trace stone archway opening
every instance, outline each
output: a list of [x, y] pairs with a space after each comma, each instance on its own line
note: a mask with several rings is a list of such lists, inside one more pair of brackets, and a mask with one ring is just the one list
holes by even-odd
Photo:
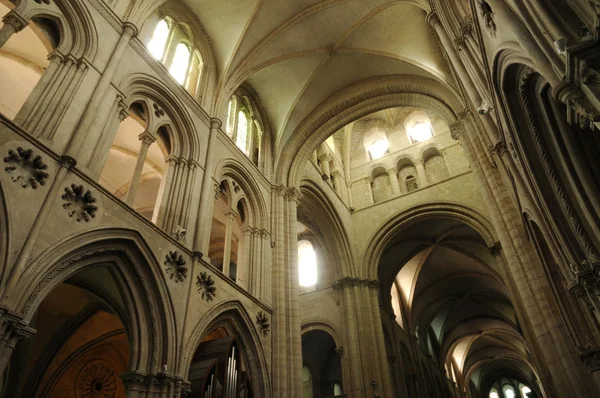
[[321, 398], [343, 396], [343, 389], [342, 370], [339, 347], [337, 347], [334, 338], [325, 331], [316, 329], [308, 331], [302, 335], [303, 384], [304, 398]]
[[126, 306], [119, 292], [119, 284], [107, 267], [97, 266], [80, 271], [55, 287], [43, 300], [31, 318], [29, 326], [36, 330], [34, 336], [20, 342], [11, 356], [0, 385], [0, 397], [25, 398], [59, 396], [78, 396], [126, 398], [126, 388], [119, 376], [129, 371], [131, 356], [130, 333], [127, 329], [125, 320]]

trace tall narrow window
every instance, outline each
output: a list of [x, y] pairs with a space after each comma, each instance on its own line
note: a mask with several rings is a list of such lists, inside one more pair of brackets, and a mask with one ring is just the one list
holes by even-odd
[[166, 19], [161, 19], [158, 23], [155, 28], [152, 38], [148, 45], [148, 49], [152, 56], [158, 60], [161, 60], [164, 54], [166, 44], [169, 34], [170, 29], [169, 24]]
[[515, 398], [516, 396], [516, 394], [512, 386], [507, 385], [505, 386], [504, 386], [503, 390], [505, 398]]
[[494, 389], [493, 388], [489, 395], [489, 398], [499, 398], [499, 396], [498, 392]]
[[335, 382], [334, 385], [334, 396], [341, 396], [343, 394], [341, 386], [338, 382]]
[[172, 64], [169, 71], [178, 83], [184, 84], [187, 74], [189, 68], [190, 54], [190, 50], [189, 46], [183, 43], [179, 43], [176, 48], [176, 49]]
[[317, 271], [316, 256], [312, 245], [309, 241], [303, 240], [298, 243], [298, 258], [299, 280], [300, 286], [307, 287], [314, 286], [317, 281]]
[[530, 388], [526, 386], [522, 386], [521, 391], [523, 397], [529, 397], [529, 395], [527, 394], [531, 393], [531, 389]]
[[242, 111], [239, 111], [238, 116], [238, 121], [236, 139], [236, 144], [245, 154], [247, 150], [248, 122], [246, 114]]

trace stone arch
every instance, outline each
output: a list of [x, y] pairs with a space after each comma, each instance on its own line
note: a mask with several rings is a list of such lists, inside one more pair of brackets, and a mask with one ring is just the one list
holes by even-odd
[[184, 344], [183, 354], [180, 362], [179, 373], [187, 378], [191, 361], [197, 348], [205, 335], [215, 328], [223, 326], [230, 332], [236, 335], [247, 358], [249, 373], [253, 381], [254, 397], [271, 397], [271, 385], [266, 358], [260, 336], [250, 315], [240, 301], [223, 301], [206, 312], [194, 327], [188, 339]]
[[[170, 369], [174, 369], [177, 362], [176, 352], [177, 338], [174, 310], [166, 283], [160, 265], [149, 247], [137, 232], [124, 229], [104, 229], [88, 231], [75, 237], [67, 237], [38, 256], [25, 271], [7, 300], [5, 304], [16, 312], [24, 314], [24, 321], [28, 323], [44, 298], [58, 285], [80, 271], [98, 265], [104, 265], [109, 267], [121, 294], [124, 310], [121, 314], [122, 320], [128, 331], [131, 348], [130, 370], [146, 373], [157, 373], [165, 365]], [[140, 308], [148, 311], [139, 311]]]
[[[333, 272], [332, 278], [336, 279], [340, 279], [345, 276], [354, 275], [354, 267], [352, 252], [352, 248], [347, 230], [337, 211], [321, 188], [311, 180], [302, 180], [300, 186], [300, 192], [302, 193], [301, 204], [309, 205], [311, 209], [317, 216], [323, 222], [315, 227], [322, 233], [326, 233], [333, 238], [325, 242], [328, 250], [332, 255], [332, 259], [338, 259], [338, 262], [329, 262]], [[333, 247], [330, 243], [334, 242]]]
[[303, 166], [320, 143], [351, 122], [378, 111], [394, 107], [415, 107], [424, 109], [443, 120], [449, 125], [457, 121], [457, 116], [464, 110], [464, 106], [455, 91], [444, 84], [432, 79], [418, 76], [395, 75], [368, 79], [341, 90], [320, 104], [299, 124], [295, 131], [279, 150], [276, 174], [277, 182], [297, 187]]
[[227, 158], [220, 161], [217, 165], [215, 171], [215, 180], [219, 182], [228, 177], [234, 180], [241, 188], [245, 195], [249, 209], [248, 219], [250, 225], [256, 228], [268, 229], [269, 223], [267, 207], [262, 193], [260, 188], [253, 177], [249, 174], [244, 166], [235, 159]]
[[176, 97], [171, 92], [162, 82], [148, 75], [139, 73], [133, 73], [123, 78], [119, 84], [119, 88], [126, 98], [125, 102], [127, 106], [134, 102], [144, 98], [154, 101], [159, 106], [163, 107], [166, 113], [173, 123], [171, 142], [173, 156], [189, 159], [198, 160], [200, 155], [200, 145], [196, 130], [185, 105]]
[[301, 326], [301, 334], [314, 330], [320, 330], [325, 332], [329, 334], [333, 339], [337, 347], [343, 347], [343, 341], [340, 335], [330, 321], [320, 318], [316, 318], [314, 319], [310, 319], [304, 322]]
[[481, 214], [472, 209], [460, 204], [448, 202], [432, 202], [413, 207], [392, 217], [386, 222], [382, 226], [371, 238], [364, 254], [362, 264], [365, 264], [366, 269], [362, 270], [366, 277], [373, 279], [377, 279], [377, 266], [383, 250], [396, 233], [412, 223], [429, 218], [447, 218], [459, 221], [474, 229], [479, 234], [489, 247], [493, 246], [497, 240], [491, 223]]
[[45, 18], [54, 21], [59, 29], [61, 39], [57, 50], [64, 54], [70, 54], [76, 57], [84, 57], [89, 60], [95, 60], [98, 47], [98, 34], [92, 17], [85, 2], [78, 0], [56, 0], [48, 5], [43, 2], [23, 1], [19, 2], [16, 9], [25, 19], [29, 20], [33, 18]]

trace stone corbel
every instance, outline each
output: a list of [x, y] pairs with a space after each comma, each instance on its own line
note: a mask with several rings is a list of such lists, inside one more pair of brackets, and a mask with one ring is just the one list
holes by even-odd
[[577, 123], [582, 128], [589, 128], [593, 130], [595, 127], [595, 123], [600, 122], [600, 114], [593, 106], [585, 96], [582, 90], [577, 86], [567, 82], [563, 82], [552, 91], [555, 98], [567, 106], [567, 120], [569, 124]]

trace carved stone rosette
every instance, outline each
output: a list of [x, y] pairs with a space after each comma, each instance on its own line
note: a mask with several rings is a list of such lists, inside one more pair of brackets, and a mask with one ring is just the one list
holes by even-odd
[[103, 360], [94, 360], [85, 365], [80, 372], [77, 378], [76, 385], [76, 396], [90, 398], [114, 398], [116, 395], [117, 385], [118, 381], [113, 367], [107, 362]]
[[198, 292], [201, 293], [201, 298], [208, 302], [213, 300], [216, 295], [216, 288], [214, 285], [215, 283], [211, 276], [205, 272], [201, 272], [197, 277], [197, 280], [196, 284], [198, 288]]
[[5, 170], [11, 177], [11, 181], [16, 182], [20, 182], [22, 188], [30, 187], [35, 189], [40, 185], [44, 186], [49, 175], [44, 171], [48, 168], [40, 156], [34, 156], [33, 150], [29, 149], [23, 149], [22, 147], [18, 147], [16, 151], [12, 150], [12, 149], [8, 151], [8, 156], [3, 159], [6, 164]]
[[266, 314], [261, 311], [259, 311], [256, 317], [256, 322], [259, 332], [263, 337], [267, 337], [270, 331], [270, 325], [269, 320]]
[[164, 264], [166, 267], [166, 273], [170, 275], [170, 279], [174, 279], [178, 283], [183, 281], [187, 277], [188, 269], [186, 266], [186, 262], [182, 255], [181, 255], [176, 251], [170, 251], [165, 258]]
[[75, 217], [76, 221], [79, 222], [83, 221], [88, 222], [95, 217], [98, 207], [94, 205], [96, 201], [90, 190], [85, 191], [82, 185], [71, 184], [71, 186], [64, 189], [65, 193], [60, 197], [64, 200], [63, 206], [68, 212], [68, 217]]

